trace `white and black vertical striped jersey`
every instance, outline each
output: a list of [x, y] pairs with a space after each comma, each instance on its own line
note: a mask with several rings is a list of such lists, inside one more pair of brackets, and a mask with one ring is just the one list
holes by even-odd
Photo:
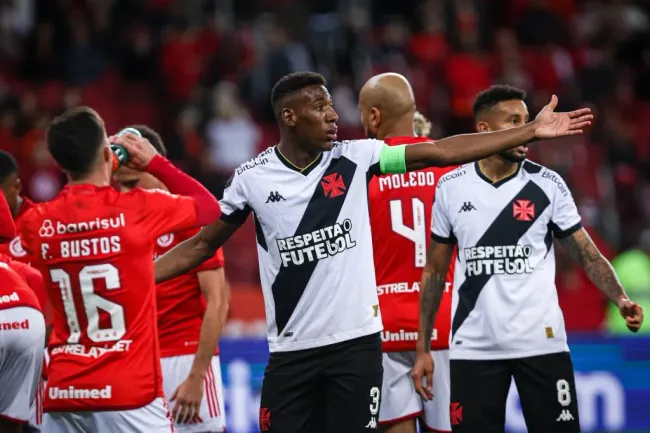
[[570, 192], [562, 178], [553, 171], [526, 160], [512, 176], [494, 183], [481, 173], [478, 163], [464, 165], [442, 177], [438, 184], [433, 209], [432, 239], [444, 243], [458, 243], [458, 257], [455, 270], [452, 307], [453, 314], [450, 353], [451, 359], [475, 359], [484, 360], [518, 358], [568, 351], [568, 347], [563, 315], [559, 306], [555, 282], [555, 262], [553, 239], [568, 236], [581, 228], [581, 220]]
[[223, 221], [240, 224], [252, 212], [256, 230], [261, 279], [267, 319], [270, 351], [291, 351], [323, 346], [379, 332], [383, 330], [376, 291], [371, 234], [368, 211], [367, 184], [370, 174], [379, 170], [379, 157], [385, 142], [376, 140], [356, 140], [335, 143], [331, 151], [325, 152], [305, 170], [299, 170], [283, 157], [276, 147], [272, 147], [238, 168], [226, 187], [221, 204]]

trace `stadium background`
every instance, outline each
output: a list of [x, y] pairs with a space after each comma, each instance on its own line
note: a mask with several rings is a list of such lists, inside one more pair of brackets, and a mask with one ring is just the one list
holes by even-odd
[[[109, 133], [128, 124], [146, 123], [162, 133], [173, 160], [219, 195], [232, 169], [278, 139], [269, 102], [270, 88], [279, 77], [296, 70], [317, 70], [326, 76], [339, 113], [340, 138], [362, 137], [355, 98], [361, 84], [373, 73], [392, 71], [406, 75], [414, 86], [419, 110], [433, 121], [432, 137], [472, 131], [471, 106], [474, 94], [493, 83], [509, 83], [528, 90], [530, 111], [535, 114], [554, 92], [560, 97], [560, 110], [588, 104], [596, 111], [597, 124], [587, 135], [535, 145], [532, 158], [562, 174], [569, 184], [587, 227], [601, 248], [614, 263], [627, 289], [650, 309], [650, 9], [648, 1], [515, 0], [309, 0], [0, 0], [0, 148], [12, 152], [19, 160], [25, 195], [42, 202], [57, 193], [65, 182], [48, 155], [42, 137], [50, 119], [64, 109], [82, 104], [95, 108], [105, 120]], [[650, 431], [650, 335], [629, 337], [608, 323], [606, 301], [564, 255], [559, 258], [557, 283], [576, 366], [582, 423], [585, 431]], [[228, 277], [233, 286], [230, 317], [222, 347], [230, 433], [256, 432], [259, 391], [267, 352], [253, 228], [249, 223], [225, 247]], [[509, 401], [508, 424], [509, 431], [525, 431], [514, 393]]]

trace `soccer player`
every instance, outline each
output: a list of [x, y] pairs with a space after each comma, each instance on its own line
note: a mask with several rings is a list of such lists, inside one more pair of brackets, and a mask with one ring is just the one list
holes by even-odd
[[[172, 413], [178, 433], [190, 433], [225, 432], [224, 395], [218, 351], [218, 342], [228, 311], [228, 302], [222, 250], [220, 248], [213, 257], [191, 272], [157, 285], [156, 296], [163, 386], [167, 400], [174, 403]], [[151, 174], [122, 167], [113, 175], [122, 192], [127, 192], [136, 188], [169, 190], [166, 186]], [[179, 243], [197, 234], [198, 228], [179, 232], [166, 234], [156, 240], [154, 257], [158, 257]], [[130, 126], [139, 131], [142, 137], [149, 141], [160, 155], [166, 156], [166, 149], [160, 136], [149, 127], [142, 125]]]
[[37, 205], [25, 214], [21, 229], [21, 239], [43, 276], [54, 313], [54, 327], [48, 348], [50, 359], [44, 407], [45, 413], [43, 430], [49, 433], [69, 432], [170, 432], [173, 427], [164, 399], [159, 358], [160, 353], [157, 335], [155, 291], [152, 259], [156, 240], [162, 235], [203, 225], [218, 217], [220, 212], [217, 200], [198, 183], [178, 170], [155, 151], [148, 141], [130, 134], [114, 138], [131, 155], [128, 164], [132, 169], [147, 170], [180, 196], [161, 191], [136, 188], [126, 195], [110, 187], [113, 158], [102, 120], [92, 109], [81, 107], [67, 111], [53, 120], [46, 134], [48, 148], [57, 164], [68, 175], [69, 183], [59, 195], [51, 201]]
[[0, 245], [9, 242], [16, 237], [16, 230], [14, 221], [6, 199], [4, 194], [0, 194]]
[[[18, 174], [19, 170], [18, 164], [11, 154], [4, 151], [0, 150], [0, 194], [3, 194], [8, 202], [9, 208], [14, 218], [17, 231], [19, 234], [22, 221], [22, 217], [34, 204], [31, 200], [20, 195], [22, 185]], [[9, 243], [0, 243], [0, 253], [6, 254], [13, 259], [29, 264], [32, 260], [22, 247], [19, 237], [15, 236]]]
[[555, 99], [531, 124], [507, 131], [451, 137], [435, 143], [428, 141], [407, 146], [386, 146], [383, 141], [373, 139], [337, 142], [337, 116], [323, 77], [310, 71], [286, 75], [275, 84], [271, 97], [281, 135], [280, 142], [239, 167], [227, 184], [221, 204], [223, 214], [221, 218], [156, 261], [156, 280], [160, 282], [189, 271], [210, 257], [253, 212], [262, 285], [265, 301], [271, 355], [266, 369], [261, 398], [260, 427], [263, 432], [329, 432], [346, 433], [376, 430], [382, 383], [381, 320], [376, 289], [367, 201], [367, 179], [371, 174], [402, 173], [431, 166], [445, 166], [482, 158], [534, 140], [578, 133], [592, 119], [588, 109], [567, 113], [554, 113]]
[[[532, 433], [580, 432], [574, 376], [562, 314], [558, 304], [555, 284], [554, 238], [558, 240], [582, 266], [594, 284], [617, 304], [630, 329], [637, 332], [643, 320], [642, 308], [628, 299], [611, 266], [598, 250], [583, 227], [569, 189], [559, 174], [526, 159], [527, 147], [523, 145], [475, 163], [464, 165], [443, 177], [438, 183], [433, 212], [432, 241], [425, 270], [426, 283], [421, 292], [420, 321], [414, 384], [425, 398], [432, 398], [431, 380], [433, 365], [428, 346], [436, 311], [445, 288], [447, 271], [455, 244], [458, 248], [452, 299], [453, 315], [450, 347], [451, 367], [451, 420], [453, 432], [504, 432], [505, 407], [512, 376], [517, 386], [528, 430]], [[516, 130], [530, 124], [524, 91], [500, 84], [480, 93], [474, 103], [476, 130], [484, 134]], [[426, 375], [426, 387], [422, 387], [422, 377]]]
[[[440, 314], [435, 324], [430, 346], [436, 364], [435, 397], [433, 401], [423, 400], [414, 388], [411, 375], [415, 360], [415, 347], [417, 338], [420, 280], [425, 263], [435, 186], [440, 177], [456, 167], [440, 168], [433, 167], [405, 174], [373, 176], [368, 187], [370, 218], [372, 233], [377, 290], [384, 329], [382, 333], [383, 365], [384, 372], [381, 403], [378, 421], [387, 433], [416, 433], [416, 418], [420, 418], [428, 428], [436, 432], [451, 431], [449, 416], [449, 397], [448, 342], [450, 323], [450, 298], [448, 289], [443, 300], [447, 314]], [[414, 137], [415, 115], [415, 101], [412, 89], [407, 80], [399, 74], [389, 73], [372, 77], [361, 90], [358, 103], [366, 136], [381, 139], [389, 146], [422, 142], [422, 138]], [[449, 288], [453, 277], [452, 265], [447, 283]], [[420, 114], [421, 127], [429, 122]]]
[[45, 325], [39, 302], [34, 292], [13, 269], [2, 256], [0, 261], [0, 382], [2, 389], [0, 393], [0, 431], [10, 433], [22, 433], [30, 417], [30, 406], [34, 400], [41, 375], [45, 336]]

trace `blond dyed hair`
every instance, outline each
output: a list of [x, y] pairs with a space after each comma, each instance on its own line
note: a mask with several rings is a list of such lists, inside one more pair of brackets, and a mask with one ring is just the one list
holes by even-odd
[[430, 121], [423, 115], [418, 111], [416, 111], [414, 117], [413, 125], [415, 134], [422, 137], [428, 137], [431, 131], [431, 127], [432, 125]]

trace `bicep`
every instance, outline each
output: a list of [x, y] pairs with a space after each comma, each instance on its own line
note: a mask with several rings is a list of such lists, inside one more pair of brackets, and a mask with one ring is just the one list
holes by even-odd
[[444, 156], [441, 147], [430, 141], [426, 142], [407, 145], [405, 154], [406, 166], [407, 171], [419, 170], [429, 167], [441, 167], [446, 165], [444, 162]]
[[199, 243], [204, 245], [211, 251], [216, 252], [239, 228], [244, 223], [233, 223], [227, 222], [222, 219], [220, 219], [202, 228], [202, 229], [197, 235]]
[[603, 257], [599, 250], [587, 232], [584, 228], [580, 228], [570, 235], [563, 238], [559, 239], [560, 244], [564, 247], [572, 258], [583, 264], [589, 261], [596, 260]]

